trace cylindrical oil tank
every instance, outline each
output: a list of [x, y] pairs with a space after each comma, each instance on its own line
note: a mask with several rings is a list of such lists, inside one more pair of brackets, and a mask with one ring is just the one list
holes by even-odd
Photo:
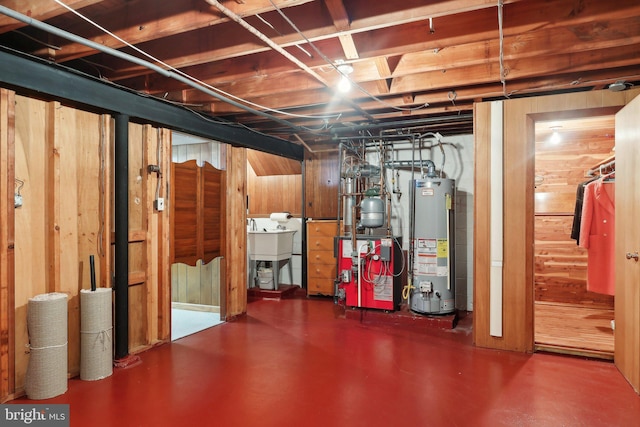
[[454, 216], [455, 180], [443, 178], [426, 178], [411, 181], [411, 211], [410, 222], [411, 234], [412, 286], [409, 296], [409, 304], [412, 311], [425, 314], [447, 314], [455, 311], [455, 232]]
[[385, 205], [384, 201], [377, 197], [367, 197], [362, 200], [360, 205], [361, 211], [361, 225], [368, 228], [375, 228], [384, 226], [385, 216]]

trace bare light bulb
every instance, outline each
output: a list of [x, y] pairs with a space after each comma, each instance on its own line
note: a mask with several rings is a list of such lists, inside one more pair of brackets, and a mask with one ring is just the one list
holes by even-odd
[[345, 93], [349, 92], [351, 88], [351, 84], [349, 80], [346, 76], [341, 76], [340, 80], [338, 84], [338, 89], [341, 93]]
[[551, 131], [552, 129], [552, 133], [549, 139], [549, 142], [553, 144], [559, 144], [562, 140], [562, 138], [559, 132], [559, 130], [563, 127], [558, 125], [557, 125], [549, 127]]
[[351, 87], [351, 82], [347, 76], [353, 72], [353, 68], [351, 65], [341, 63], [337, 68], [341, 75], [339, 82], [337, 87], [339, 92], [346, 93], [350, 91]]

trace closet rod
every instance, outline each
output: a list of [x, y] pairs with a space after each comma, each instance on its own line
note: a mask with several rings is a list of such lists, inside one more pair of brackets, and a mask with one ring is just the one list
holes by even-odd
[[593, 177], [597, 171], [599, 174], [603, 169], [612, 168], [615, 164], [615, 156], [612, 156], [600, 162], [591, 169], [588, 170], [585, 175], [587, 177]]

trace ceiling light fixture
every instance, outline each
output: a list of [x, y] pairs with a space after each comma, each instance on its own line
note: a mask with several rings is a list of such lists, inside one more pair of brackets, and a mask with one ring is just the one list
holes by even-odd
[[347, 76], [353, 72], [353, 67], [350, 65], [343, 62], [345, 61], [339, 60], [337, 63], [337, 69], [341, 76], [340, 80], [338, 84], [338, 90], [343, 93], [348, 92], [351, 88], [351, 82]]
[[561, 142], [562, 138], [558, 131], [562, 128], [562, 126], [556, 125], [554, 126], [550, 126], [550, 130], [552, 130], [552, 133], [549, 140], [552, 144], [557, 144]]
[[625, 81], [623, 80], [619, 80], [610, 84], [608, 87], [609, 90], [615, 92], [622, 91], [626, 89], [627, 85]]

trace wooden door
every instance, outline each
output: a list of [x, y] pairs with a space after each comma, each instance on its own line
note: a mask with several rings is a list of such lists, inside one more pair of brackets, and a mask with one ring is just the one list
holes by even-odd
[[640, 393], [640, 262], [637, 257], [640, 250], [640, 185], [637, 179], [640, 168], [640, 125], [637, 120], [640, 116], [640, 95], [616, 114], [616, 250], [615, 341], [615, 364], [636, 391]]

